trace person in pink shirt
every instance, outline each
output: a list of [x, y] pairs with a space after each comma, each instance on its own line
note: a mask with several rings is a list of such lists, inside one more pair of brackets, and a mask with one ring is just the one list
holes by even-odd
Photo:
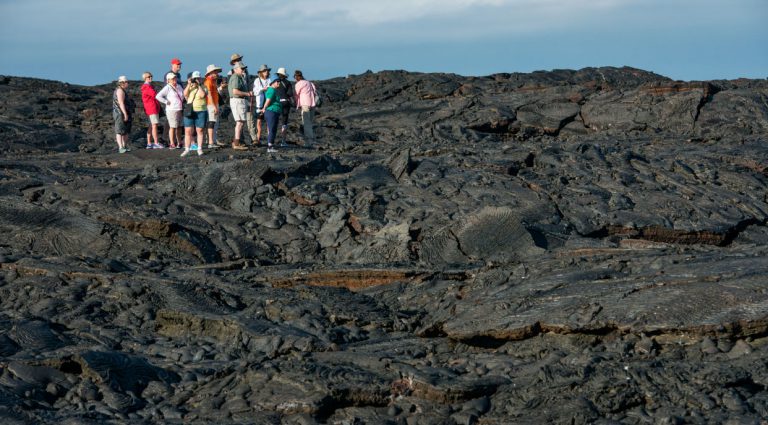
[[[142, 100], [145, 112], [151, 125], [147, 128], [147, 149], [162, 149], [164, 146], [159, 142], [158, 133], [160, 110], [160, 105], [156, 98], [157, 93], [152, 85], [153, 75], [149, 72], [144, 72], [142, 76], [144, 83], [141, 90], [142, 96]], [[154, 143], [150, 142], [154, 138]]]
[[317, 94], [315, 85], [309, 81], [304, 79], [302, 71], [296, 70], [294, 73], [294, 78], [296, 82], [294, 85], [294, 98], [297, 109], [300, 110], [303, 129], [304, 129], [304, 143], [305, 147], [312, 147], [315, 143], [315, 136], [313, 128], [313, 123], [316, 106], [316, 100]]

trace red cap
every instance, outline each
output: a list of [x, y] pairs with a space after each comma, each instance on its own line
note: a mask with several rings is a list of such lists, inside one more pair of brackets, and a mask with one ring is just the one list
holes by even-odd
[[180, 65], [183, 63], [177, 58], [173, 58], [171, 61], [171, 64]]

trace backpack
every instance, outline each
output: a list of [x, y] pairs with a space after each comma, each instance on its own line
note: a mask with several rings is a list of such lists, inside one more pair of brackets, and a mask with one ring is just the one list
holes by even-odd
[[319, 93], [314, 83], [312, 83], [312, 90], [314, 95], [315, 103], [315, 107], [317, 107], [321, 106], [322, 102], [322, 98], [321, 98]]
[[293, 98], [293, 92], [292, 85], [288, 81], [284, 79], [279, 79], [280, 83], [276, 90], [282, 109], [295, 106], [295, 102]]

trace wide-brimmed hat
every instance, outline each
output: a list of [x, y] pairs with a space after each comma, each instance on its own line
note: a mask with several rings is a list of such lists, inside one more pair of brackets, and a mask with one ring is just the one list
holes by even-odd
[[275, 72], [279, 75], [286, 76], [287, 78], [287, 74], [286, 71], [284, 67], [281, 67]]
[[271, 67], [270, 69], [266, 64], [262, 64], [258, 69], [258, 72], [267, 71], [271, 71]]
[[126, 76], [119, 76], [117, 81], [120, 82], [128, 82], [128, 80]]
[[172, 72], [168, 72], [165, 76], [166, 81], [172, 79], [177, 79], [177, 75], [176, 74]]
[[238, 63], [234, 65], [234, 69], [247, 69], [247, 66], [241, 62], [238, 62]]
[[213, 72], [221, 72], [222, 70], [221, 68], [214, 65], [215, 64], [210, 64], [206, 69], [206, 76]]
[[182, 63], [179, 58], [174, 58], [171, 60], [171, 64], [174, 65], [181, 65]]
[[242, 60], [243, 56], [237, 53], [233, 54], [232, 53], [230, 60], [230, 65], [234, 65], [235, 62]]

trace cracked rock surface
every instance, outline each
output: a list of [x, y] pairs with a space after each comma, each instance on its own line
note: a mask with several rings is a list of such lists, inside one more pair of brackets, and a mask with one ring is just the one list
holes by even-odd
[[[588, 68], [478, 77], [386, 71], [316, 82], [325, 99], [315, 123], [321, 149], [304, 149], [295, 117], [289, 129], [289, 146], [272, 155], [257, 149], [241, 152], [225, 148], [185, 158], [170, 150], [145, 150], [142, 110], [131, 134], [133, 152], [117, 155], [111, 127], [111, 86], [86, 87], [0, 75], [0, 385], [0, 423], [123, 424], [293, 424], [762, 423], [768, 415], [768, 88], [766, 80], [681, 82], [633, 68]], [[224, 122], [219, 139], [231, 137], [232, 122]], [[139, 104], [138, 83], [128, 91]]]

